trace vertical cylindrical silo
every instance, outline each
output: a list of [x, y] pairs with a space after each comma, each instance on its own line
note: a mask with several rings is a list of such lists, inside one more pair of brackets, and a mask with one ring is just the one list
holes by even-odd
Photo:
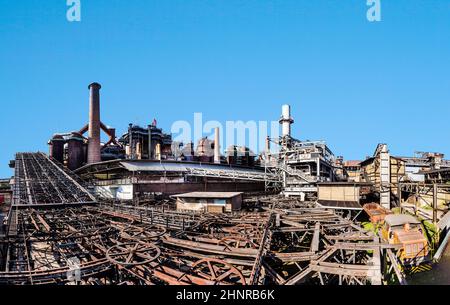
[[84, 159], [84, 153], [83, 149], [84, 141], [81, 135], [77, 133], [72, 133], [68, 140], [67, 139], [68, 147], [68, 158], [67, 167], [71, 170], [75, 170], [79, 168], [83, 165]]
[[64, 148], [65, 142], [64, 138], [60, 135], [55, 135], [50, 141], [50, 157], [54, 158], [56, 160], [61, 163], [64, 163]]

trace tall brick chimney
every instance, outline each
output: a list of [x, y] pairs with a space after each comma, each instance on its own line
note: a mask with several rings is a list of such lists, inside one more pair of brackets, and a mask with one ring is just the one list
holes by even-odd
[[88, 164], [96, 163], [101, 162], [100, 129], [100, 93], [101, 85], [97, 83], [93, 83], [88, 86], [90, 93], [90, 108], [89, 117], [88, 156]]

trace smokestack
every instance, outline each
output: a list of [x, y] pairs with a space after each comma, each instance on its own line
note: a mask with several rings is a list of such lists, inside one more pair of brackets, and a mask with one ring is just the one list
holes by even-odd
[[217, 126], [215, 129], [215, 133], [214, 150], [214, 163], [219, 164], [220, 164], [220, 138], [219, 129]]
[[283, 105], [282, 108], [282, 116], [279, 121], [282, 126], [282, 137], [291, 136], [291, 124], [295, 123], [294, 122], [293, 118], [291, 116], [291, 112], [290, 105]]
[[96, 163], [101, 162], [100, 141], [100, 96], [99, 92], [101, 88], [101, 85], [97, 83], [93, 83], [88, 86], [90, 93], [90, 102], [89, 125], [88, 160], [88, 164]]

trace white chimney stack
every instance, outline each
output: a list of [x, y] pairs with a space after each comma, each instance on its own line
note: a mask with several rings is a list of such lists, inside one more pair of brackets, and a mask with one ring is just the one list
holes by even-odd
[[282, 116], [279, 122], [282, 126], [282, 137], [289, 136], [291, 136], [291, 124], [295, 123], [294, 122], [293, 118], [291, 116], [291, 112], [290, 105], [283, 105], [282, 108]]
[[219, 129], [217, 126], [215, 129], [215, 133], [214, 150], [214, 163], [219, 164], [220, 164], [220, 140]]

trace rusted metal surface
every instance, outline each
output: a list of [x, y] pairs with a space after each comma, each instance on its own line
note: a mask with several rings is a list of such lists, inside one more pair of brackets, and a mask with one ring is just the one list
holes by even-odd
[[197, 274], [201, 277], [207, 280], [213, 281], [217, 283], [222, 283], [237, 284], [246, 285], [246, 280], [241, 272], [236, 268], [232, 265], [225, 262], [221, 260], [209, 258], [207, 259], [203, 259], [193, 264], [193, 272]]
[[[310, 203], [290, 202], [277, 197], [263, 199], [259, 211], [219, 215], [215, 214], [181, 213], [166, 207], [150, 207], [103, 204], [92, 206], [65, 208], [54, 208], [45, 210], [29, 209], [14, 210], [16, 221], [12, 223], [16, 231], [15, 235], [9, 235], [3, 242], [8, 245], [0, 273], [0, 284], [67, 284], [75, 281], [80, 284], [123, 285], [253, 285], [339, 284], [344, 285], [364, 284], [382, 285], [386, 270], [394, 270], [393, 275], [398, 277], [398, 269], [385, 267], [394, 259], [389, 254], [389, 260], [381, 260], [394, 246], [379, 242], [371, 233], [365, 231], [356, 224], [330, 211], [319, 208]], [[74, 258], [79, 263], [73, 271], [71, 263]], [[79, 277], [69, 277], [74, 272]]]
[[15, 175], [13, 189], [13, 206], [20, 207], [33, 207], [58, 206], [68, 206], [95, 203], [96, 199], [83, 187], [71, 173], [61, 167], [51, 159], [42, 153], [17, 153], [16, 158]]
[[121, 243], [111, 247], [106, 253], [106, 256], [110, 262], [117, 265], [128, 266], [143, 265], [148, 264], [153, 261], [157, 259], [161, 254], [161, 250], [155, 245], [151, 243], [137, 242], [132, 243]]
[[375, 224], [380, 223], [378, 222], [383, 222], [387, 214], [388, 215], [393, 213], [389, 210], [384, 208], [380, 205], [376, 203], [368, 203], [363, 206], [364, 211], [367, 213], [370, 218], [370, 221]]

